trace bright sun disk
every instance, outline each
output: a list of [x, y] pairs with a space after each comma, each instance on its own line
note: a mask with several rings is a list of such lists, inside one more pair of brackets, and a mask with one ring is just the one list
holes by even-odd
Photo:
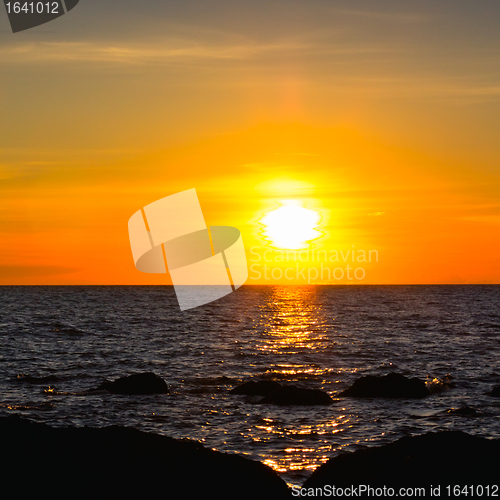
[[320, 215], [317, 211], [305, 208], [300, 202], [287, 200], [281, 202], [281, 206], [276, 209], [269, 212], [261, 219], [261, 223], [265, 226], [263, 233], [268, 240], [276, 247], [286, 249], [302, 249], [307, 247], [308, 242], [317, 238], [322, 234], [316, 229], [321, 219]]

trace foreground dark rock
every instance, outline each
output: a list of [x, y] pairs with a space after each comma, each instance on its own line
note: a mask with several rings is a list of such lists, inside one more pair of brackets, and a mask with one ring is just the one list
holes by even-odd
[[490, 396], [495, 397], [500, 397], [500, 385], [496, 385], [489, 394]]
[[266, 396], [277, 390], [281, 389], [283, 387], [278, 382], [272, 381], [250, 381], [242, 384], [234, 388], [230, 392], [237, 395], [245, 395], [256, 396], [254, 395]]
[[317, 389], [310, 389], [293, 386], [284, 386], [270, 393], [259, 402], [263, 404], [288, 405], [329, 405], [333, 403], [332, 398], [327, 393]]
[[[117, 426], [101, 428], [71, 428], [65, 427], [53, 428], [43, 424], [33, 423], [15, 416], [0, 418], [0, 440], [4, 454], [2, 476], [5, 480], [2, 486], [2, 493], [6, 494], [15, 492], [24, 496], [41, 496], [45, 490], [53, 498], [173, 498], [264, 499], [283, 499], [292, 497], [285, 483], [272, 469], [263, 464], [240, 456], [222, 453], [205, 448], [199, 442], [174, 439], [125, 427]], [[10, 482], [13, 492], [8, 491], [9, 485], [7, 478], [18, 478]]]
[[397, 398], [422, 398], [431, 394], [427, 388], [425, 382], [417, 378], [408, 378], [400, 374], [394, 373], [383, 376], [364, 376], [356, 380], [352, 386], [338, 394], [339, 397], [374, 397]]
[[[445, 431], [418, 436], [405, 437], [384, 446], [349, 452], [344, 452], [333, 458], [317, 469], [302, 487], [313, 488], [334, 485], [338, 487], [345, 487], [361, 484], [380, 487], [385, 486], [390, 487], [441, 486], [441, 496], [447, 496], [446, 485], [487, 485], [498, 484], [498, 470], [500, 470], [500, 440], [495, 441], [469, 435], [461, 432]], [[427, 488], [426, 499], [431, 494]]]
[[168, 386], [163, 379], [151, 372], [146, 372], [123, 377], [111, 382], [110, 381], [106, 381], [99, 385], [95, 390], [104, 390], [118, 394], [137, 395], [158, 394], [164, 394], [169, 392]]

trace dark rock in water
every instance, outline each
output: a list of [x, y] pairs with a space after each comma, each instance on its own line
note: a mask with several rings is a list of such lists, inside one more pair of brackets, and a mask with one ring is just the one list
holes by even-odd
[[282, 385], [277, 382], [276, 381], [264, 381], [252, 381], [246, 382], [241, 385], [236, 387], [229, 392], [239, 395], [248, 395], [252, 396], [257, 395], [262, 396], [266, 396], [277, 390], [281, 389]]
[[223, 375], [216, 378], [215, 378], [213, 382], [219, 385], [224, 385], [233, 384], [235, 381], [235, 379]]
[[[213, 497], [219, 499], [289, 499], [291, 495], [286, 483], [270, 468], [261, 463], [241, 456], [217, 452], [206, 448], [196, 441], [180, 440], [119, 426], [99, 428], [50, 427], [44, 424], [33, 423], [15, 416], [0, 418], [0, 441], [4, 451], [8, 450], [8, 458], [2, 462], [2, 476], [5, 480], [1, 487], [3, 495], [15, 494], [27, 497], [41, 496], [45, 489], [54, 498], [178, 498], [195, 499]], [[17, 481], [6, 481], [15, 476]]]
[[441, 379], [437, 377], [433, 377], [429, 375], [427, 377], [426, 386], [431, 394], [434, 394], [449, 390], [454, 386], [454, 383], [452, 382], [453, 378], [449, 373]]
[[188, 382], [197, 385], [226, 385], [238, 383], [240, 379], [235, 379], [222, 375], [224, 376], [208, 377], [196, 377], [188, 379]]
[[392, 373], [387, 375], [378, 377], [376, 376], [364, 376], [356, 380], [352, 386], [337, 395], [341, 397], [345, 396], [352, 397], [374, 397], [397, 398], [422, 398], [431, 394], [427, 388], [425, 382], [417, 378], [408, 378], [400, 374]]
[[316, 488], [331, 485], [344, 488], [353, 485], [369, 485], [373, 487], [427, 487], [426, 494], [420, 497], [430, 498], [429, 485], [437, 486], [441, 484], [441, 495], [447, 496], [446, 485], [475, 485], [498, 484], [498, 478], [500, 447], [500, 440], [492, 440], [454, 431], [444, 431], [409, 437], [405, 437], [387, 445], [349, 452], [345, 451], [318, 468], [302, 486], [306, 488]]
[[489, 394], [490, 396], [495, 397], [500, 397], [500, 385], [496, 385]]
[[58, 377], [53, 375], [37, 377], [24, 373], [19, 373], [15, 378], [16, 381], [31, 384], [45, 384], [61, 380]]
[[329, 405], [333, 403], [332, 398], [327, 393], [317, 389], [310, 389], [293, 386], [284, 386], [279, 389], [270, 393], [261, 400], [260, 403], [265, 404], [288, 405]]
[[452, 408], [446, 411], [446, 413], [455, 415], [468, 416], [476, 416], [479, 414], [478, 413], [474, 408], [465, 406], [467, 407], [456, 408]]
[[326, 393], [318, 389], [310, 389], [287, 385], [284, 386], [274, 381], [263, 380], [265, 381], [249, 381], [231, 390], [232, 394], [255, 396], [260, 395], [265, 397], [259, 403], [267, 404], [286, 405], [328, 405], [333, 403], [332, 398]]
[[132, 375], [120, 378], [112, 382], [106, 381], [99, 385], [95, 390], [105, 390], [116, 394], [139, 395], [155, 394], [158, 393], [164, 394], [169, 392], [168, 386], [163, 379], [151, 372], [146, 372]]

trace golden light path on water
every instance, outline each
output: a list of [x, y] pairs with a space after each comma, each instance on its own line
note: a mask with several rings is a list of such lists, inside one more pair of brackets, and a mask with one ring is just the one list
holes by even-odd
[[[265, 373], [265, 378], [284, 383], [316, 388], [327, 385], [336, 378], [337, 370], [323, 367], [326, 360], [330, 358], [332, 345], [332, 329], [322, 306], [317, 299], [316, 286], [291, 287], [280, 286], [271, 288], [268, 304], [262, 306], [260, 315], [261, 327], [264, 333], [256, 347], [262, 352], [283, 356], [283, 362], [277, 364]], [[263, 462], [279, 473], [289, 473], [295, 471], [304, 471], [308, 474], [327, 461], [332, 451], [343, 448], [332, 436], [351, 426], [349, 415], [345, 413], [346, 408], [332, 407], [304, 407], [294, 406], [277, 408], [274, 415], [263, 419], [261, 424], [255, 427], [257, 433], [253, 441], [268, 441], [274, 438], [280, 438], [287, 444], [278, 458], [263, 458]], [[284, 425], [279, 412], [297, 415], [292, 425]], [[313, 413], [318, 413], [314, 419], [310, 418]], [[332, 366], [332, 362], [325, 366]]]
[[330, 339], [327, 328], [327, 318], [323, 313], [321, 304], [316, 303], [316, 292], [313, 286], [294, 287], [279, 286], [273, 287], [267, 304], [261, 307], [266, 309], [261, 316], [264, 326], [265, 335], [257, 346], [258, 349], [277, 354], [288, 355], [303, 354], [305, 349], [313, 357], [316, 351], [323, 351], [330, 346]]

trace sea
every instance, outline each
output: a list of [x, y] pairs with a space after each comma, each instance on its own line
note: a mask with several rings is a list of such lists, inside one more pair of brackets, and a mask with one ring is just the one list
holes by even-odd
[[[500, 438], [500, 400], [488, 394], [500, 381], [500, 285], [337, 286], [245, 286], [214, 302], [181, 312], [172, 286], [0, 286], [0, 416], [15, 414], [54, 426], [93, 426], [123, 425], [163, 435], [200, 441], [208, 448], [249, 457], [269, 465], [291, 486], [300, 486], [318, 466], [341, 452], [390, 443], [402, 437], [440, 430], [458, 430], [488, 438]], [[422, 399], [364, 399], [337, 396], [363, 375], [383, 375], [394, 372], [424, 380], [433, 394]], [[278, 406], [259, 403], [259, 398], [231, 394], [231, 389], [249, 380], [267, 380], [326, 391], [334, 400], [330, 406]], [[169, 384], [170, 394], [131, 396], [91, 391], [102, 382], [141, 372], [154, 372]]]

